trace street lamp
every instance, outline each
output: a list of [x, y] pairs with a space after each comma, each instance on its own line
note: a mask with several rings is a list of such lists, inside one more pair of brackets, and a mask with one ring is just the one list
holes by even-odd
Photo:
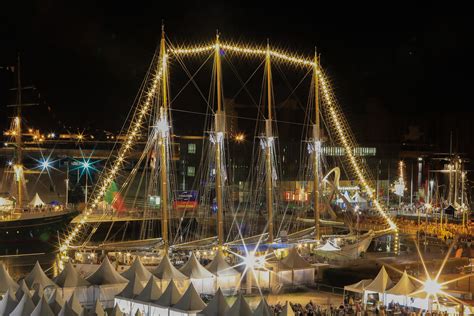
[[86, 207], [87, 207], [88, 191], [88, 176], [91, 165], [90, 160], [83, 160], [80, 164], [85, 174], [85, 198], [84, 202]]

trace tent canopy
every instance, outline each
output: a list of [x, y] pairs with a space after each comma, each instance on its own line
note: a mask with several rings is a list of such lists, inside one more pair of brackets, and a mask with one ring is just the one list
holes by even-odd
[[382, 266], [379, 272], [376, 277], [371, 283], [367, 285], [365, 289], [369, 291], [380, 293], [384, 293], [385, 291], [393, 285], [393, 283], [388, 274], [385, 268], [385, 266]]
[[341, 248], [332, 244], [329, 239], [328, 239], [324, 245], [317, 248], [316, 250], [321, 251], [340, 251], [341, 249]]
[[45, 204], [40, 197], [38, 193], [35, 194], [35, 195], [28, 205], [32, 207], [41, 207], [45, 205]]
[[117, 296], [125, 298], [131, 299], [138, 295], [140, 293], [141, 293], [144, 288], [139, 278], [138, 277], [137, 273], [135, 273], [135, 277], [131, 279], [122, 291]]
[[174, 305], [180, 300], [181, 296], [181, 294], [179, 290], [175, 284], [173, 280], [171, 280], [165, 291], [163, 293], [154, 303], [160, 306], [165, 307], [170, 307]]
[[58, 285], [63, 288], [66, 287], [74, 287], [87, 286], [91, 284], [87, 281], [81, 276], [70, 262], [67, 262], [64, 269], [63, 270], [55, 279], [54, 277], [54, 282]]
[[289, 251], [288, 255], [280, 261], [283, 265], [285, 267], [290, 270], [294, 270], [305, 269], [313, 268], [313, 266], [300, 256], [296, 248], [294, 247], [289, 250]]
[[112, 265], [109, 260], [107, 255], [104, 260], [96, 271], [90, 275], [87, 279], [87, 281], [94, 285], [108, 285], [126, 283], [129, 281], [119, 274]]
[[174, 310], [189, 312], [191, 312], [202, 311], [206, 306], [206, 305], [202, 300], [194, 287], [192, 283], [191, 283], [188, 288], [183, 295], [179, 300], [172, 308]]
[[228, 305], [224, 296], [220, 288], [219, 288], [214, 297], [208, 304], [198, 315], [203, 316], [215, 316], [226, 315], [229, 309], [229, 305]]
[[33, 311], [35, 308], [35, 306], [31, 298], [28, 294], [25, 293], [16, 307], [10, 314], [10, 316], [17, 316], [30, 315]]
[[253, 314], [248, 304], [244, 298], [241, 293], [240, 293], [236, 300], [226, 315], [227, 316], [253, 316]]
[[187, 276], [186, 276], [173, 266], [167, 254], [162, 259], [160, 263], [157, 268], [153, 271], [153, 275], [155, 275], [158, 279], [165, 280], [176, 280], [176, 281], [189, 279], [188, 278]]
[[3, 296], [1, 301], [0, 302], [0, 315], [8, 315], [13, 311], [16, 306], [18, 302], [16, 298], [13, 295], [13, 294], [12, 290], [8, 290]]
[[387, 294], [397, 295], [401, 295], [406, 296], [414, 292], [416, 289], [415, 285], [413, 283], [410, 279], [406, 271], [406, 269], [398, 282], [393, 287], [386, 291]]
[[356, 203], [367, 203], [367, 200], [362, 197], [358, 191], [357, 191], [352, 198], [353, 202]]
[[0, 293], [5, 293], [8, 289], [12, 289], [15, 293], [19, 287], [19, 286], [12, 278], [9, 274], [5, 267], [3, 263], [0, 263]]
[[344, 290], [347, 291], [359, 293], [364, 293], [366, 286], [372, 283], [373, 279], [364, 279], [356, 283], [344, 286]]
[[220, 250], [218, 250], [214, 258], [210, 264], [206, 266], [206, 269], [210, 272], [217, 276], [233, 276], [240, 275], [240, 272], [239, 272], [229, 265], [225, 259], [224, 253]]
[[137, 256], [130, 268], [123, 272], [121, 275], [130, 281], [134, 278], [138, 278], [140, 282], [147, 282], [153, 274], [143, 265], [138, 256]]
[[273, 316], [274, 314], [268, 304], [266, 300], [263, 298], [257, 307], [254, 312], [254, 316]]
[[33, 286], [37, 284], [44, 288], [48, 286], [56, 286], [54, 282], [46, 276], [38, 261], [36, 261], [35, 265], [31, 272], [24, 278], [26, 284], [29, 288], [33, 288]]
[[156, 281], [157, 280], [152, 274], [149, 279], [145, 287], [144, 288], [135, 299], [135, 300], [143, 302], [150, 302], [155, 301], [162, 295], [162, 291], [158, 285]]
[[54, 312], [51, 309], [44, 297], [42, 297], [38, 304], [35, 308], [31, 314], [31, 316], [55, 316]]
[[215, 276], [210, 272], [203, 267], [194, 254], [193, 252], [189, 259], [186, 263], [180, 270], [184, 275], [190, 278], [195, 279], [203, 279], [214, 278]]

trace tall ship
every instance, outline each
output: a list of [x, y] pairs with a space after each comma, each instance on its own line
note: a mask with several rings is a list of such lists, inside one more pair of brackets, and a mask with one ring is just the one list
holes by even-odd
[[63, 203], [56, 200], [44, 202], [37, 192], [27, 192], [31, 189], [35, 190], [35, 180], [44, 173], [49, 174], [50, 162], [45, 159], [39, 162], [39, 166], [29, 168], [24, 165], [25, 158], [24, 156], [25, 144], [22, 137], [27, 133], [23, 125], [22, 109], [26, 106], [35, 105], [31, 103], [25, 103], [22, 98], [22, 91], [32, 87], [22, 87], [21, 78], [20, 57], [16, 66], [17, 82], [17, 87], [11, 90], [17, 90], [16, 103], [7, 106], [14, 109], [14, 115], [9, 129], [3, 133], [9, 138], [4, 145], [6, 149], [11, 149], [11, 159], [6, 162], [1, 174], [0, 207], [0, 244], [4, 247], [18, 247], [22, 244], [31, 249], [37, 246], [55, 247], [58, 241], [58, 236], [64, 233], [67, 226], [78, 212], [69, 206], [67, 202]]
[[[363, 157], [358, 153], [355, 138], [331, 88], [329, 79], [320, 64], [319, 57], [305, 58], [272, 49], [269, 44], [262, 47], [241, 46], [221, 41], [218, 34], [214, 42], [202, 46], [182, 47], [174, 45], [163, 33], [160, 46], [155, 53], [148, 72], [122, 132], [123, 140], [118, 142], [98, 179], [84, 211], [74, 219], [68, 233], [61, 238], [60, 249], [62, 259], [80, 263], [94, 263], [94, 258], [108, 252], [124, 263], [133, 253], [140, 256], [145, 264], [157, 264], [163, 256], [198, 251], [200, 258], [220, 253], [262, 252], [276, 254], [295, 246], [304, 247], [313, 258], [321, 257], [351, 260], [365, 252], [374, 238], [389, 235], [391, 252], [399, 253], [398, 231], [395, 221], [386, 212], [386, 208], [376, 197], [375, 182]], [[255, 124], [248, 177], [245, 181], [234, 182], [235, 157], [240, 154], [228, 149], [231, 141], [243, 139], [232, 130], [232, 114], [224, 96], [224, 70], [230, 70], [240, 86], [235, 95], [245, 94], [254, 106], [256, 117], [244, 117]], [[302, 159], [296, 167], [288, 163], [279, 141], [288, 135], [277, 132], [282, 124], [290, 123], [284, 117], [277, 118], [279, 106], [276, 100], [285, 94], [274, 88], [274, 71], [286, 85], [286, 72], [294, 72], [299, 77], [297, 86], [291, 86], [284, 99], [294, 97], [299, 87], [305, 87], [306, 105], [298, 104], [302, 109], [301, 137], [298, 145]], [[202, 155], [197, 167], [187, 168], [196, 177], [191, 189], [183, 193], [180, 189], [180, 176], [176, 171], [179, 161], [173, 160], [175, 134], [173, 125], [181, 122], [172, 118], [184, 112], [193, 115], [193, 119], [203, 118]], [[282, 165], [295, 168], [300, 184], [299, 193], [303, 198], [293, 205], [282, 194], [284, 186]], [[197, 91], [197, 103], [204, 105], [202, 110], [173, 108], [184, 89], [192, 87]], [[339, 180], [343, 176], [355, 179], [360, 187], [357, 204], [340, 190]], [[363, 214], [374, 219], [374, 229], [359, 229], [359, 216]], [[210, 70], [207, 92], [196, 80], [204, 77], [204, 69]], [[255, 68], [243, 78], [236, 68], [243, 61], [246, 67]], [[183, 69], [184, 77], [182, 86], [172, 80], [178, 69]], [[145, 143], [138, 158], [130, 159], [131, 154], [144, 139]], [[342, 154], [336, 158], [325, 155], [331, 145]]]

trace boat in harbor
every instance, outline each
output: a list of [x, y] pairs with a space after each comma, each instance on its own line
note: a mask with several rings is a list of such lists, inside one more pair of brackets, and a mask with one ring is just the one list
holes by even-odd
[[[278, 252], [300, 245], [314, 261], [320, 247], [329, 241], [335, 245], [331, 255], [355, 259], [367, 250], [373, 238], [394, 233], [393, 252], [398, 253], [398, 234], [395, 223], [376, 199], [370, 172], [363, 159], [357, 155], [354, 137], [346, 120], [331, 91], [316, 54], [313, 59], [302, 59], [291, 57], [267, 47], [247, 50], [221, 42], [218, 35], [214, 44], [197, 49], [176, 48], [163, 34], [159, 49], [155, 54], [131, 115], [127, 120], [128, 127], [123, 131], [123, 140], [118, 142], [97, 181], [84, 212], [75, 218], [68, 234], [62, 237], [60, 249], [64, 261], [72, 260], [76, 264], [100, 264], [98, 257], [108, 253], [121, 264], [127, 264], [128, 258], [139, 255], [144, 264], [156, 265], [164, 256], [199, 251], [198, 258], [210, 258], [223, 250], [229, 254], [251, 250], [257, 253]], [[209, 95], [203, 135], [203, 151], [199, 166], [187, 170], [198, 176], [190, 192], [196, 192], [192, 207], [176, 207], [179, 195], [176, 163], [173, 159], [173, 115], [169, 67], [184, 63], [185, 57], [206, 55], [212, 60], [211, 91], [207, 93], [199, 91], [201, 95]], [[256, 104], [258, 112], [249, 177], [243, 186], [248, 192], [237, 203], [233, 203], [232, 182], [228, 144], [230, 133], [223, 88], [221, 59], [239, 58], [241, 53], [260, 59], [263, 75], [260, 103]], [[309, 83], [308, 104], [301, 143], [303, 159], [299, 167], [299, 180], [305, 184], [303, 195], [312, 197], [302, 200], [301, 209], [294, 211], [290, 210], [289, 203], [283, 201], [281, 191], [281, 156], [279, 142], [278, 125], [272, 70], [272, 63], [297, 63], [313, 74]], [[362, 185], [359, 201], [364, 200], [367, 207], [363, 210], [349, 201], [339, 189], [340, 167]], [[380, 220], [379, 231], [359, 230], [358, 217], [361, 211]], [[128, 157], [138, 139], [145, 142], [140, 157], [133, 160], [133, 166], [123, 170]], [[323, 146], [338, 146], [343, 158], [332, 159], [324, 155]], [[334, 203], [340, 199], [344, 202], [342, 208]], [[168, 63], [171, 58], [180, 63]], [[325, 122], [325, 129], [321, 123], [321, 117]]]
[[[27, 183], [33, 180], [38, 174], [37, 170], [32, 170], [24, 166], [24, 145], [23, 138], [24, 132], [22, 112], [23, 107], [34, 104], [22, 102], [22, 91], [27, 89], [21, 85], [20, 61], [18, 57], [18, 64], [16, 68], [17, 82], [17, 103], [7, 106], [15, 109], [15, 115], [12, 120], [9, 130], [4, 133], [9, 139], [4, 145], [12, 147], [12, 156], [3, 170], [2, 179], [2, 188], [0, 198], [0, 246], [5, 247], [17, 247], [24, 245], [28, 247], [38, 246], [37, 242], [50, 247], [54, 247], [60, 234], [63, 234], [71, 220], [78, 214], [77, 210], [68, 207], [67, 203], [63, 204], [56, 201], [45, 203], [37, 193], [30, 197], [27, 188]], [[50, 167], [45, 165], [40, 168]], [[46, 161], [42, 164], [50, 163]]]

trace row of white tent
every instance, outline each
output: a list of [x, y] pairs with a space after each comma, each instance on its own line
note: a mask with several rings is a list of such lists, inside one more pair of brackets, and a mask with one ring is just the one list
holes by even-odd
[[354, 284], [348, 285], [344, 287], [344, 292], [349, 292], [360, 293], [363, 297], [364, 304], [366, 303], [370, 294], [378, 293], [380, 299], [384, 304], [397, 303], [403, 306], [408, 306], [426, 310], [428, 309], [429, 300], [426, 298], [426, 294], [420, 286], [415, 284], [405, 270], [397, 283], [393, 282], [387, 272], [383, 265], [375, 278], [362, 280]]
[[[28, 203], [28, 206], [33, 207], [42, 207], [46, 205], [40, 197], [38, 193], [36, 193], [32, 200]], [[12, 200], [5, 198], [0, 197], [0, 211], [3, 210], [9, 209], [9, 208], [13, 207], [14, 203]]]
[[[155, 279], [152, 276], [147, 284], [144, 288], [138, 283], [129, 283], [122, 293], [115, 298], [115, 303], [125, 315], [133, 315], [140, 314], [146, 316], [195, 316], [199, 315], [206, 316], [271, 316], [275, 315], [267, 303], [263, 298], [253, 312], [241, 293], [230, 308], [221, 290], [218, 290], [211, 301], [207, 304], [202, 300], [192, 282], [188, 287], [186, 291], [182, 294], [174, 282], [175, 281], [171, 281], [163, 292], [159, 288]], [[295, 315], [293, 311], [287, 302], [279, 316]]]

